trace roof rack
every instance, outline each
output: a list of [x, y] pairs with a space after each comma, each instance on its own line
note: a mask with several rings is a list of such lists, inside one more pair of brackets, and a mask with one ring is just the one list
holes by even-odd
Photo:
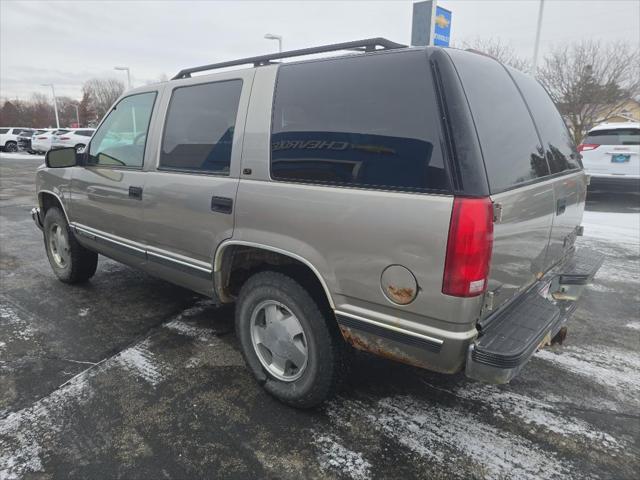
[[259, 56], [245, 58], [236, 60], [188, 68], [182, 70], [171, 79], [173, 80], [187, 78], [193, 73], [252, 63], [257, 67], [270, 64], [274, 60], [342, 50], [351, 50], [367, 52], [381, 50], [405, 48], [406, 45], [393, 42], [387, 39], [378, 37], [374, 38], [334, 44], [316, 47], [295, 50]]

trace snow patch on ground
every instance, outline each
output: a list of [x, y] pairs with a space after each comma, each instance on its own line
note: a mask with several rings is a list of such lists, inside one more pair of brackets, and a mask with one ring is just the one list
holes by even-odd
[[452, 459], [477, 465], [482, 473], [481, 477], [489, 479], [516, 478], [523, 479], [560, 478], [564, 479], [571, 478], [570, 471], [553, 453], [543, 451], [526, 439], [486, 424], [477, 416], [457, 408], [439, 406], [419, 401], [407, 396], [380, 399], [376, 408], [366, 413], [372, 423], [410, 450], [431, 462], [436, 462], [456, 474], [462, 476], [469, 471], [468, 466], [459, 466]]
[[42, 155], [33, 155], [23, 152], [10, 153], [8, 152], [0, 152], [0, 159], [15, 160], [24, 160], [28, 159], [35, 160], [40, 160], [44, 162], [45, 157]]
[[321, 467], [325, 470], [336, 470], [342, 474], [354, 480], [365, 480], [370, 478], [371, 464], [365, 459], [361, 453], [355, 452], [343, 446], [335, 435], [316, 435], [313, 440], [319, 451], [318, 458]]
[[183, 320], [197, 315], [210, 308], [214, 308], [217, 304], [211, 300], [200, 300], [193, 306], [185, 310], [179, 314], [170, 321], [164, 325], [164, 327], [185, 336], [203, 341], [208, 341], [215, 332], [212, 328], [200, 327], [188, 323]]
[[583, 217], [584, 235], [589, 238], [595, 238], [610, 241], [616, 244], [628, 244], [636, 246], [640, 243], [640, 213], [621, 213], [605, 212], [585, 211]]
[[88, 315], [90, 310], [89, 308], [81, 308], [78, 313], [78, 314], [80, 317], [84, 317]]
[[27, 474], [43, 471], [42, 458], [43, 447], [38, 441], [44, 438], [51, 438], [51, 432], [58, 432], [62, 426], [59, 419], [72, 408], [71, 404], [81, 404], [87, 401], [93, 394], [92, 389], [88, 386], [87, 381], [92, 374], [79, 374], [68, 383], [48, 396], [36, 402], [32, 406], [10, 414], [0, 421], [0, 480], [15, 480], [24, 478]]
[[114, 357], [114, 361], [126, 370], [137, 376], [141, 377], [149, 383], [154, 386], [160, 383], [164, 378], [163, 369], [157, 360], [154, 354], [149, 350], [150, 344], [149, 339], [146, 339], [132, 347], [125, 349]]
[[606, 387], [617, 396], [640, 405], [640, 399], [637, 394], [640, 383], [640, 355], [634, 352], [601, 346], [596, 348], [589, 346], [582, 347], [568, 346], [557, 352], [547, 349], [537, 352], [536, 356], [572, 373], [588, 378]]
[[631, 322], [625, 325], [627, 328], [635, 330], [640, 331], [640, 322]]
[[35, 332], [26, 320], [22, 318], [18, 312], [14, 308], [7, 304], [0, 304], [0, 325], [9, 325], [13, 331], [10, 337], [13, 339], [26, 340], [32, 338]]
[[496, 386], [470, 383], [451, 392], [457, 397], [487, 405], [494, 415], [504, 418], [509, 417], [519, 420], [528, 425], [534, 425], [566, 437], [577, 437], [589, 446], [598, 446], [606, 450], [622, 450], [625, 446], [624, 442], [620, 442], [610, 435], [595, 428], [583, 420], [558, 412], [558, 407], [549, 403], [526, 396], [501, 389]]

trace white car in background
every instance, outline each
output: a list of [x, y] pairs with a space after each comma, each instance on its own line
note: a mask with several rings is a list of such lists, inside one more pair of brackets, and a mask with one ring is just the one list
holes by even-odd
[[582, 161], [585, 171], [591, 178], [591, 188], [604, 187], [622, 188], [627, 187], [637, 191], [640, 190], [640, 122], [625, 122], [623, 123], [605, 123], [597, 126], [590, 130], [578, 149], [582, 156]]
[[56, 134], [62, 134], [71, 131], [67, 129], [42, 129], [42, 131], [32, 137], [32, 150], [37, 153], [46, 153], [51, 149], [53, 137]]
[[18, 135], [24, 130], [32, 130], [25, 127], [0, 127], [0, 149], [7, 152], [18, 152]]
[[74, 147], [78, 153], [82, 153], [89, 142], [96, 129], [84, 128], [82, 129], [72, 129], [60, 134], [56, 133], [53, 137], [51, 149], [54, 149], [68, 147]]

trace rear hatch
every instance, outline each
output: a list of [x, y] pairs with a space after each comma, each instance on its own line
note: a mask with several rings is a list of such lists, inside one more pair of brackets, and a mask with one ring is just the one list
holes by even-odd
[[590, 131], [580, 146], [585, 170], [590, 174], [596, 176], [640, 176], [640, 129], [636, 125], [627, 127], [621, 126], [613, 128], [600, 128]]
[[576, 229], [581, 221], [586, 192], [585, 182], [575, 147], [560, 115], [546, 92], [536, 80], [520, 72], [503, 66], [491, 57], [451, 49], [450, 53], [465, 92], [479, 141], [491, 200], [494, 205], [494, 239], [484, 316], [531, 285], [549, 269], [563, 259], [572, 248]]

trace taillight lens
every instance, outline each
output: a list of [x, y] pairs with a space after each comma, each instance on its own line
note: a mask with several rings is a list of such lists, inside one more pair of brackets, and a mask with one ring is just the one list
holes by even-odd
[[59, 140], [68, 140], [71, 138], [69, 137], [59, 137]]
[[577, 148], [578, 152], [588, 151], [593, 150], [599, 147], [601, 145], [597, 144], [579, 144]]
[[449, 230], [442, 290], [444, 294], [460, 297], [471, 297], [479, 295], [486, 291], [493, 244], [493, 208], [491, 200], [487, 197], [481, 198], [473, 198], [455, 197]]
[[48, 138], [46, 137], [37, 137], [37, 139], [41, 140], [45, 140]]

